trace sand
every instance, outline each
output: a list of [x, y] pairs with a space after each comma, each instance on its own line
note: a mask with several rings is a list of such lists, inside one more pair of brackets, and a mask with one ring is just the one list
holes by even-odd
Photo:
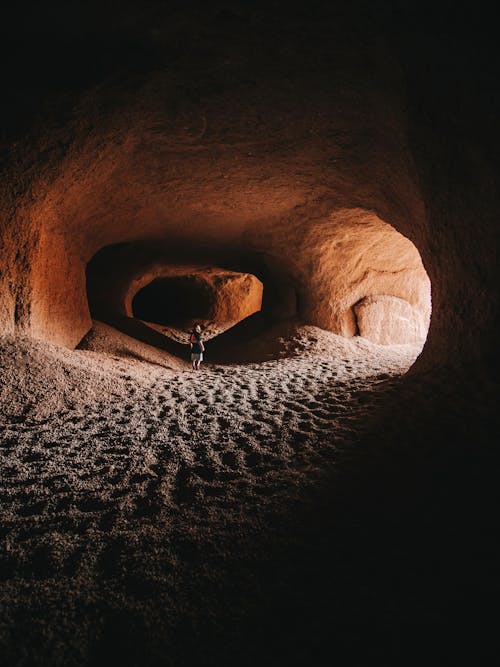
[[[71, 351], [28, 339], [2, 338], [1, 515], [1, 650], [8, 665], [92, 665], [291, 664], [312, 658], [314, 631], [329, 637], [326, 627], [318, 630], [315, 614], [324, 602], [323, 587], [334, 588], [346, 616], [336, 612], [341, 642], [356, 642], [355, 617], [361, 595], [371, 609], [358, 584], [348, 584], [368, 545], [351, 536], [357, 521], [352, 519], [333, 549], [324, 547], [316, 522], [329, 523], [340, 506], [329, 498], [333, 480], [356, 469], [355, 459], [376, 405], [398, 395], [400, 380], [420, 351], [414, 346], [376, 346], [359, 338], [348, 340], [313, 327], [294, 324], [271, 352], [276, 358], [258, 363], [210, 364], [210, 344], [200, 373], [189, 370], [189, 362], [145, 345], [97, 322], [84, 350]], [[374, 634], [380, 631], [379, 607], [370, 611]], [[300, 638], [294, 623], [305, 616], [315, 618], [311, 628], [304, 618]], [[350, 486], [353, 497], [365, 486], [359, 477]], [[395, 444], [390, 421], [381, 437]], [[384, 611], [397, 624], [397, 607]]]

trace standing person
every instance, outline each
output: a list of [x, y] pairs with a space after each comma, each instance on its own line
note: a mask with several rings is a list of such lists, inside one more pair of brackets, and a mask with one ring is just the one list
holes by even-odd
[[193, 370], [199, 370], [201, 361], [203, 361], [204, 344], [203, 344], [201, 332], [201, 326], [198, 324], [194, 326], [190, 336], [191, 358]]

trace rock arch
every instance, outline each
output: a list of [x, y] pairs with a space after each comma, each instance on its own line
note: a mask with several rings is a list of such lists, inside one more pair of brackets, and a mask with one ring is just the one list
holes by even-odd
[[[382, 52], [370, 52], [382, 69], [382, 78], [368, 82], [359, 62], [349, 60], [347, 48], [320, 87], [305, 66], [297, 72], [293, 88], [285, 80], [269, 82], [250, 80], [234, 88], [214, 88], [197, 97], [179, 85], [179, 78], [157, 73], [82, 94], [66, 123], [52, 129], [39, 127], [27, 143], [16, 144], [1, 183], [5, 212], [1, 230], [3, 267], [0, 291], [1, 330], [22, 332], [73, 348], [91, 327], [85, 284], [85, 266], [100, 249], [113, 244], [159, 239], [179, 248], [195, 240], [214, 258], [209, 261], [218, 266], [217, 257], [241, 251], [257, 257], [284, 279], [284, 291], [297, 296], [298, 308], [307, 320], [350, 336], [356, 329], [352, 308], [366, 296], [396, 296], [415, 306], [417, 297], [381, 287], [344, 300], [345, 309], [325, 314], [326, 294], [317, 308], [313, 294], [331, 289], [317, 277], [328, 272], [328, 238], [343, 218], [367, 228], [376, 220], [389, 225], [412, 242], [419, 251], [433, 286], [433, 322], [420, 367], [460, 362], [464, 355], [487, 353], [492, 327], [486, 323], [493, 308], [480, 288], [481, 274], [461, 252], [473, 228], [472, 202], [465, 209], [453, 203], [443, 209], [441, 195], [436, 194], [427, 164], [432, 158], [419, 152], [417, 136], [428, 146], [425, 131], [404, 107], [404, 95], [397, 79], [398, 67]], [[468, 322], [483, 319], [484, 343], [475, 339]], [[486, 266], [491, 264], [490, 233], [484, 233]], [[465, 214], [472, 224], [459, 222]]]

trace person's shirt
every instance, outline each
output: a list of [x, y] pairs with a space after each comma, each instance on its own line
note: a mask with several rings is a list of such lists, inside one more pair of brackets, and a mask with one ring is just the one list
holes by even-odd
[[202, 351], [201, 333], [195, 331], [191, 333], [190, 340], [192, 352], [196, 354], [200, 354]]

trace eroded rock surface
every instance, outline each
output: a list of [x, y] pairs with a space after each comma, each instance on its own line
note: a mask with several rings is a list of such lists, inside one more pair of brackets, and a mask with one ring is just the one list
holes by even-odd
[[354, 306], [359, 335], [371, 341], [382, 345], [423, 343], [427, 334], [428, 324], [425, 320], [424, 314], [404, 300], [385, 295], [365, 297]]
[[[3, 52], [0, 203], [0, 472], [0, 656], [9, 667], [196, 666], [438, 664], [493, 664], [498, 658], [490, 599], [498, 578], [498, 386], [490, 380], [498, 366], [499, 81], [497, 24], [484, 8], [455, 3], [409, 3], [311, 0], [307, 3], [232, 0], [160, 2], [59, 1], [17, 4], [15, 21], [2, 13], [0, 48]], [[239, 325], [208, 343], [204, 372], [187, 374], [186, 348], [131, 317], [125, 306], [164, 266], [177, 263], [253, 274], [264, 286], [262, 318], [269, 316], [277, 328], [262, 331], [255, 315], [243, 321], [248, 335], [238, 339]], [[357, 303], [364, 333], [378, 332], [388, 303], [406, 317], [410, 308], [428, 321], [431, 279], [433, 318], [423, 352], [407, 375], [420, 346], [378, 345], [358, 336]], [[100, 293], [102, 318], [122, 318], [122, 334], [98, 323], [87, 336]], [[302, 335], [282, 321], [292, 317], [309, 323]]]
[[191, 270], [179, 268], [173, 270], [165, 269], [161, 277], [156, 278], [135, 295], [132, 304], [133, 315], [143, 320], [163, 324], [198, 318], [223, 323], [235, 323], [259, 311], [262, 305], [263, 284], [254, 276], [215, 268], [193, 268]]
[[[276, 294], [274, 312], [287, 300], [281, 311], [341, 335], [352, 336], [356, 330], [351, 306], [374, 291], [402, 298], [423, 311], [430, 310], [430, 286], [419, 252], [426, 253], [430, 230], [410, 148], [403, 95], [396, 78], [397, 66], [381, 51], [367, 47], [366, 55], [394, 76], [390, 95], [381, 94], [377, 78], [368, 77], [357, 52], [346, 39], [346, 50], [335, 50], [334, 61], [317, 68], [319, 60], [307, 51], [287, 51], [278, 56], [269, 80], [254, 76], [232, 79], [218, 59], [206, 61], [203, 95], [193, 95], [182, 85], [187, 72], [155, 70], [137, 78], [86, 91], [62, 125], [41, 127], [39, 140], [45, 147], [45, 163], [34, 170], [38, 154], [26, 146], [22, 157], [5, 172], [4, 187], [28, 181], [30, 192], [16, 191], [4, 237], [4, 270], [0, 286], [4, 327], [73, 348], [91, 328], [91, 316], [106, 320], [106, 313], [89, 307], [88, 299], [99, 291], [89, 284], [89, 268], [100, 254], [117, 247], [111, 279], [97, 281], [105, 294], [115, 290], [114, 303], [135, 293], [152, 278], [159, 263], [204, 264], [255, 275], [264, 285], [265, 294]], [[278, 72], [294, 63], [294, 85]], [[330, 52], [330, 40], [315, 45], [319, 52]], [[187, 52], [183, 67], [194, 67]]]

